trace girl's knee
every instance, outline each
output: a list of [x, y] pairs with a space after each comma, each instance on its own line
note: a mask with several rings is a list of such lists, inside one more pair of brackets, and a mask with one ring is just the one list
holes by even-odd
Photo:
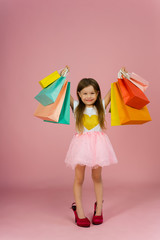
[[101, 172], [101, 168], [96, 168], [98, 169], [92, 169], [92, 178], [94, 182], [101, 182], [102, 181]]
[[83, 166], [77, 165], [75, 169], [75, 179], [76, 183], [81, 184], [83, 184], [84, 180], [85, 168], [85, 166]]
[[79, 176], [75, 176], [75, 181], [78, 185], [82, 185], [84, 181], [84, 177]]
[[102, 181], [102, 179], [100, 175], [92, 174], [92, 177], [93, 181], [98, 183]]

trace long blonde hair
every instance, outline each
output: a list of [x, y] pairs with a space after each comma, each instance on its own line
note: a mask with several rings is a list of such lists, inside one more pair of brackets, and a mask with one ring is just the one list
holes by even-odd
[[102, 129], [106, 129], [106, 125], [105, 114], [104, 109], [102, 104], [101, 93], [99, 85], [95, 79], [91, 78], [83, 78], [79, 83], [77, 87], [77, 91], [76, 91], [79, 102], [79, 103], [75, 110], [76, 122], [76, 129], [81, 133], [83, 133], [84, 128], [83, 123], [83, 113], [85, 109], [85, 105], [82, 101], [78, 93], [79, 92], [84, 88], [89, 86], [92, 85], [96, 93], [99, 92], [97, 98], [97, 99], [94, 104], [94, 106], [96, 106], [98, 113], [98, 118], [100, 126]]

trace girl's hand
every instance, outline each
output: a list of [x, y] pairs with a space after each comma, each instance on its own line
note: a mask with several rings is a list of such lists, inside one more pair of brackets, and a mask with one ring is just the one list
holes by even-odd
[[69, 71], [70, 69], [68, 65], [66, 65], [66, 66], [60, 73], [61, 76], [65, 76]]
[[[126, 67], [122, 67], [120, 70], [120, 75], [122, 74], [125, 78], [130, 79], [130, 73], [124, 68]], [[119, 75], [118, 76], [119, 78]], [[120, 77], [120, 78], [121, 78], [122, 77]]]
[[123, 67], [120, 69], [124, 72], [128, 73], [128, 72], [125, 67]]
[[67, 64], [65, 68], [69, 69], [68, 70], [69, 73], [70, 69], [68, 65]]

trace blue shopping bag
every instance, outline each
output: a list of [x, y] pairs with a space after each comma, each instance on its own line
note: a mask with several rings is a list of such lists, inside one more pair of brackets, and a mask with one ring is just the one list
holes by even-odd
[[54, 103], [57, 98], [58, 95], [61, 90], [62, 87], [66, 79], [66, 77], [61, 76], [60, 78], [47, 87], [41, 90], [38, 95], [35, 96], [35, 99], [44, 106], [46, 106], [50, 104]]

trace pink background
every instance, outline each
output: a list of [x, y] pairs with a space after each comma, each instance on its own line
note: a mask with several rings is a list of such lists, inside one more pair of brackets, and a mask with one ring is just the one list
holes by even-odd
[[[76, 100], [76, 88], [80, 79], [84, 77], [93, 77], [99, 82], [103, 98], [109, 89], [112, 82], [116, 81], [117, 73], [121, 66], [125, 66], [128, 70], [139, 74], [151, 83], [146, 93], [151, 102], [148, 107], [153, 121], [143, 125], [110, 127], [110, 114], [107, 115], [108, 125], [108, 134], [117, 155], [119, 164], [103, 168], [103, 181], [105, 185], [124, 183], [160, 184], [159, 168], [160, 170], [159, 139], [159, 103], [158, 99], [160, 86], [158, 70], [160, 48], [159, 47], [160, 38], [159, 33], [160, 11], [160, 2], [156, 0], [149, 1], [143, 0], [121, 0], [117, 1], [95, 0], [68, 1], [62, 0], [55, 1], [47, 0], [12, 0], [0, 0], [1, 15], [1, 77], [1, 140], [0, 183], [2, 188], [20, 187], [27, 188], [42, 188], [62, 185], [71, 187], [74, 175], [73, 171], [65, 166], [64, 159], [72, 137], [74, 133], [74, 119], [71, 111], [71, 125], [61, 125], [46, 123], [39, 119], [34, 117], [33, 114], [38, 104], [34, 97], [41, 89], [39, 81], [54, 71], [68, 64], [71, 70], [67, 78], [71, 83], [71, 94]], [[85, 184], [90, 184], [91, 180], [89, 167], [87, 168]]]

